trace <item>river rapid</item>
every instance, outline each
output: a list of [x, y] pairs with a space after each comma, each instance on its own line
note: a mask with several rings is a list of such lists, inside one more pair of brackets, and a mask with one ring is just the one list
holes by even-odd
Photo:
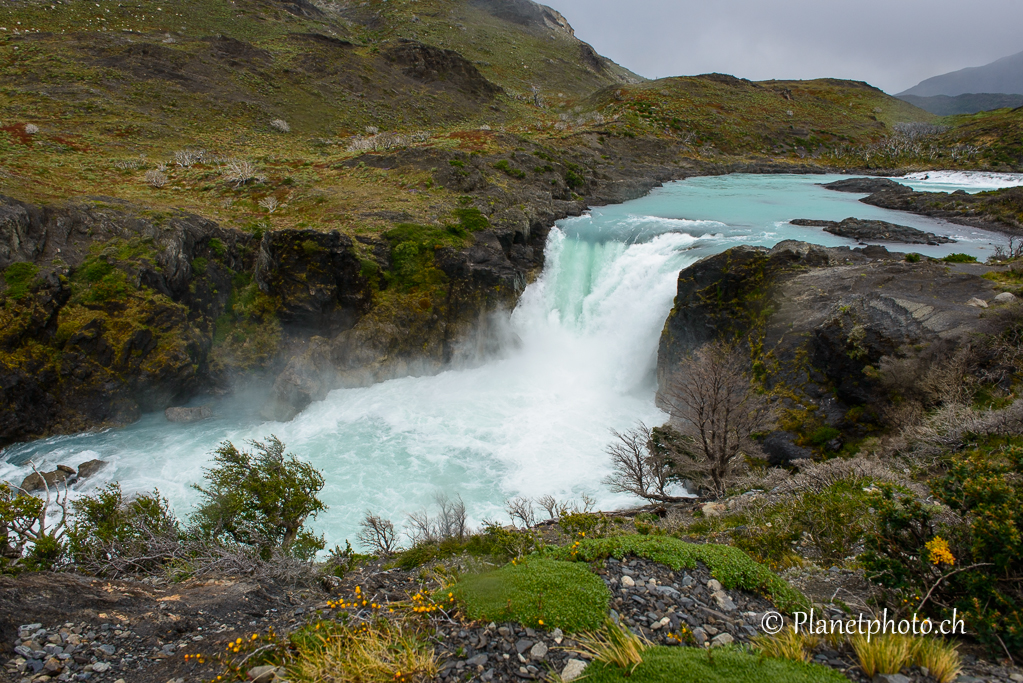
[[[474, 367], [452, 369], [435, 376], [398, 379], [364, 388], [336, 390], [288, 423], [265, 422], [257, 414], [263, 397], [241, 394], [221, 399], [197, 399], [192, 405], [212, 404], [216, 418], [192, 425], [168, 423], [162, 413], [148, 414], [130, 427], [47, 439], [11, 447], [0, 454], [0, 478], [20, 483], [31, 460], [44, 469], [99, 458], [111, 464], [98, 475], [81, 484], [76, 496], [117, 480], [126, 491], [159, 489], [183, 518], [197, 499], [191, 484], [199, 482], [217, 443], [279, 436], [293, 453], [320, 468], [327, 483], [321, 497], [329, 507], [312, 524], [332, 544], [355, 538], [359, 520], [368, 509], [401, 523], [407, 513], [432, 505], [436, 494], [462, 497], [475, 524], [485, 519], [508, 520], [503, 505], [509, 497], [551, 494], [563, 500], [590, 495], [604, 508], [636, 502], [609, 492], [601, 481], [610, 472], [606, 452], [612, 429], [625, 430], [639, 421], [657, 425], [667, 417], [654, 405], [656, 350], [661, 329], [672, 304], [679, 270], [701, 258], [740, 244], [770, 246], [789, 238], [830, 246], [857, 245], [817, 229], [788, 225], [795, 218], [839, 220], [849, 217], [885, 220], [952, 237], [958, 243], [939, 246], [887, 245], [892, 251], [914, 251], [936, 257], [958, 251], [984, 260], [1008, 240], [1000, 235], [858, 203], [859, 195], [832, 192], [817, 186], [840, 176], [735, 175], [694, 178], [672, 183], [626, 204], [596, 208], [582, 216], [561, 221], [549, 235], [544, 273], [527, 288], [514, 311], [502, 321], [508, 342], [499, 354]], [[971, 192], [1023, 184], [1021, 175], [932, 172], [900, 180], [915, 189]]]

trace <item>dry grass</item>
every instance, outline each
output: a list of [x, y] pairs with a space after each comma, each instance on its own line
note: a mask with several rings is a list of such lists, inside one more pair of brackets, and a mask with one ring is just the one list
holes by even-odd
[[373, 626], [343, 627], [300, 647], [294, 663], [287, 667], [289, 680], [296, 682], [321, 683], [413, 683], [436, 679], [437, 663], [432, 647], [406, 628], [396, 624], [382, 624]]
[[758, 636], [752, 641], [756, 649], [760, 651], [764, 656], [803, 662], [809, 661], [813, 652], [820, 643], [820, 637], [805, 633], [797, 633], [793, 629], [785, 628], [779, 633], [772, 636], [764, 635]]
[[928, 669], [931, 676], [940, 683], [950, 683], [957, 678], [962, 669], [962, 664], [956, 643], [934, 638], [919, 638], [913, 642], [913, 661], [917, 666]]
[[608, 621], [602, 629], [596, 632], [584, 632], [578, 636], [579, 649], [573, 651], [580, 654], [592, 656], [595, 660], [619, 667], [626, 670], [631, 674], [643, 661], [643, 652], [652, 645], [649, 641], [621, 627], [613, 622]]
[[856, 636], [851, 639], [851, 644], [857, 656], [860, 666], [868, 678], [872, 678], [878, 674], [895, 674], [912, 662], [914, 642], [912, 638], [895, 634], [885, 634], [868, 638], [864, 636]]

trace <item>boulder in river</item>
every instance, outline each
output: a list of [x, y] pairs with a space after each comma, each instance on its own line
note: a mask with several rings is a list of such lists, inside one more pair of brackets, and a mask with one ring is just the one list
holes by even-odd
[[808, 227], [820, 227], [831, 234], [856, 240], [861, 242], [872, 241], [880, 241], [895, 242], [907, 244], [923, 244], [932, 245], [954, 243], [953, 239], [909, 227], [877, 220], [870, 220], [858, 219], [850, 217], [840, 222], [823, 220], [795, 219], [789, 222], [793, 225]]
[[98, 459], [94, 459], [81, 464], [78, 469], [78, 479], [84, 479], [92, 476], [105, 467], [109, 463]]
[[77, 474], [75, 469], [65, 465], [58, 465], [56, 469], [50, 472], [34, 472], [26, 477], [21, 486], [23, 490], [30, 493], [36, 491], [54, 487], [61, 483], [67, 483], [75, 478]]
[[165, 409], [165, 416], [167, 420], [172, 422], [189, 423], [196, 422], [211, 418], [214, 415], [212, 409], [208, 406], [200, 406], [196, 407], [173, 407]]

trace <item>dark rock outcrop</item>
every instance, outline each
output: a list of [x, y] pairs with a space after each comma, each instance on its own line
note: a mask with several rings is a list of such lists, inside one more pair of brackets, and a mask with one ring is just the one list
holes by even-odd
[[487, 80], [474, 65], [457, 52], [428, 45], [405, 39], [401, 39], [397, 45], [388, 49], [384, 53], [387, 59], [401, 67], [405, 75], [419, 82], [437, 87], [444, 86], [453, 88], [464, 94], [479, 98], [490, 99], [502, 92], [501, 88]]
[[956, 242], [949, 238], [909, 227], [883, 221], [858, 219], [850, 217], [840, 222], [822, 220], [796, 219], [789, 222], [793, 225], [812, 227], [821, 227], [827, 232], [838, 236], [854, 239], [860, 242], [877, 241], [897, 242], [907, 244], [921, 244], [934, 245]]
[[844, 179], [825, 184], [821, 184], [823, 188], [841, 192], [870, 194], [877, 192], [886, 190], [899, 191], [913, 191], [908, 187], [888, 178], [872, 178], [862, 177], [860, 178], [854, 178]]
[[[782, 381], [801, 392], [825, 419], [837, 422], [850, 407], [875, 404], [882, 396], [876, 370], [883, 357], [898, 358], [940, 348], [946, 355], [978, 334], [994, 331], [999, 323], [970, 302], [974, 299], [992, 301], [996, 293], [994, 283], [981, 276], [991, 267], [976, 265], [949, 265], [936, 261], [907, 262], [899, 255], [875, 246], [858, 249], [821, 247], [787, 240], [772, 248], [737, 247], [694, 264], [679, 274], [678, 293], [659, 342], [658, 379], [661, 392], [669, 385], [679, 364], [697, 347], [716, 338], [744, 338], [752, 331], [761, 342], [766, 361], [773, 364], [772, 381]], [[781, 461], [797, 453], [779, 437], [774, 437], [772, 457]], [[836, 405], [825, 404], [836, 397]]]

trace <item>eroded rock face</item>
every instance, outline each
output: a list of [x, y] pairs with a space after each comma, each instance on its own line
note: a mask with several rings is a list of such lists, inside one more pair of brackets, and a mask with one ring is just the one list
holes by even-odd
[[[662, 392], [689, 353], [714, 338], [746, 335], [756, 323], [762, 330], [763, 350], [777, 367], [770, 376], [772, 382], [784, 381], [804, 392], [826, 422], [839, 422], [850, 407], [869, 405], [882, 397], [876, 370], [884, 357], [899, 358], [940, 349], [947, 355], [979, 333], [995, 332], [998, 322], [970, 303], [973, 298], [991, 302], [996, 294], [993, 283], [981, 276], [991, 268], [977, 264], [952, 267], [942, 262], [927, 260], [912, 264], [878, 246], [859, 249], [821, 247], [787, 240], [772, 249], [737, 247], [694, 264], [680, 273], [676, 300], [661, 337], [658, 358], [658, 383]], [[773, 462], [779, 463], [808, 456], [809, 452], [783, 432], [775, 432], [763, 443]]]

